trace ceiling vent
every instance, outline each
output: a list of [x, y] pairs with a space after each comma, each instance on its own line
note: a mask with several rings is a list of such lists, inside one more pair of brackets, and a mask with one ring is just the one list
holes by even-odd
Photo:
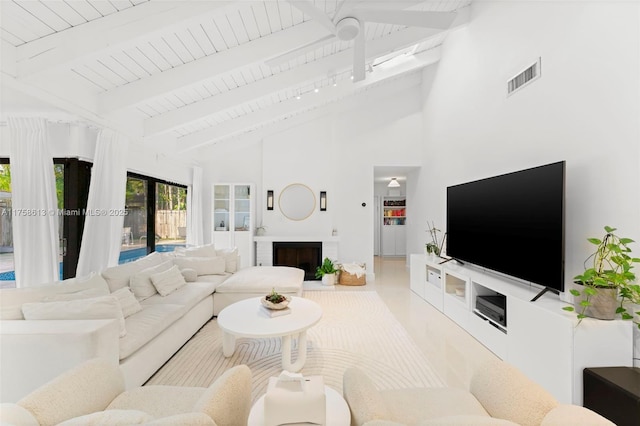
[[532, 82], [539, 78], [541, 74], [541, 57], [539, 57], [537, 61], [533, 64], [512, 78], [508, 81], [507, 90], [507, 96], [508, 96], [525, 87]]

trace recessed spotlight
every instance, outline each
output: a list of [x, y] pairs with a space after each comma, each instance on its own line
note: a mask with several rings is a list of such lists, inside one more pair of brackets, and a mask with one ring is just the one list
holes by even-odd
[[319, 88], [315, 88], [314, 91], [314, 93], [318, 93], [319, 92]]

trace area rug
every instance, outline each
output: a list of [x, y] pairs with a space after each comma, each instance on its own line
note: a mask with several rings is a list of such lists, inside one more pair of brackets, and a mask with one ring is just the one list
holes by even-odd
[[[375, 291], [304, 291], [304, 297], [315, 301], [323, 307], [323, 318], [317, 325], [308, 330], [308, 351], [306, 364], [301, 372], [305, 376], [322, 375], [326, 384], [341, 393], [343, 372], [349, 367], [357, 366], [368, 374], [379, 389], [394, 389], [412, 387], [431, 387], [444, 386], [444, 381], [440, 378], [405, 330]], [[208, 323], [148, 381], [148, 385], [208, 386], [225, 371], [234, 365], [245, 364], [249, 366], [253, 376], [252, 397], [254, 401], [265, 393], [269, 377], [276, 376], [281, 372], [281, 357], [280, 338], [258, 339], [238, 338], [235, 352], [229, 359], [222, 356], [222, 332], [214, 319]]]

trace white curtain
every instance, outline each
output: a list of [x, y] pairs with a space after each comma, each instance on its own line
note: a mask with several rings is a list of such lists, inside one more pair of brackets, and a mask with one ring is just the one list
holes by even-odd
[[49, 151], [46, 119], [37, 118], [15, 118], [8, 118], [10, 133], [10, 159], [12, 192], [14, 261], [17, 287], [27, 287], [59, 280], [59, 265], [58, 254], [59, 240], [56, 191], [53, 159]]
[[188, 246], [199, 246], [203, 244], [203, 220], [202, 197], [202, 168], [194, 165], [192, 184], [188, 189], [187, 206], [187, 233], [186, 242]]
[[92, 171], [80, 253], [76, 272], [76, 276], [85, 276], [92, 272], [98, 272], [106, 268], [117, 264], [122, 241], [126, 193], [126, 162], [129, 144], [128, 140], [123, 136], [109, 129], [102, 129], [98, 135]]

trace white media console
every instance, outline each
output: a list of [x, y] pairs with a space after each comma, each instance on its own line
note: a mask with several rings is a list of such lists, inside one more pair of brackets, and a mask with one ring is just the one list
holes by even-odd
[[[587, 367], [616, 366], [633, 366], [633, 322], [618, 320], [609, 321], [585, 319], [579, 324], [575, 314], [561, 310], [567, 304], [561, 301], [557, 295], [548, 292], [535, 302], [530, 301], [541, 290], [473, 267], [461, 266], [452, 262], [441, 264], [442, 258], [428, 259], [426, 255], [411, 254], [410, 259], [410, 284], [411, 290], [450, 318], [500, 358], [515, 366], [554, 395], [560, 402], [582, 405], [582, 370]], [[476, 298], [485, 295], [504, 295], [506, 299], [506, 326], [501, 325], [476, 311]]]

